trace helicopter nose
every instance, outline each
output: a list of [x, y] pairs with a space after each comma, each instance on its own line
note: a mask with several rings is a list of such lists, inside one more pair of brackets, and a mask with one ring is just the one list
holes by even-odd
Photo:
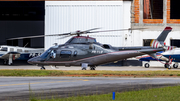
[[29, 64], [34, 64], [34, 58], [32, 58], [27, 61]]

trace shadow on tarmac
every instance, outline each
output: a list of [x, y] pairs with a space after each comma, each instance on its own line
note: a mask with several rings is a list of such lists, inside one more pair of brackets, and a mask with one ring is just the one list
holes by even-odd
[[[31, 64], [27, 63], [27, 60], [13, 60], [13, 62], [12, 66], [25, 65], [29, 65]], [[4, 60], [2, 59], [0, 59], [0, 65], [4, 65], [3, 62], [4, 64]]]

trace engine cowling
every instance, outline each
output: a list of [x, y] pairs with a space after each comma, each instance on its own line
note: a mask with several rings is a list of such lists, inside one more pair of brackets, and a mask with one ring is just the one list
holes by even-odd
[[111, 49], [113, 47], [111, 45], [107, 44], [103, 44], [102, 47], [106, 49]]

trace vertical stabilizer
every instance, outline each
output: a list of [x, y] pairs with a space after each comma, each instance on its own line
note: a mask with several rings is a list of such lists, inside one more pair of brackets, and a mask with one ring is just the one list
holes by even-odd
[[168, 34], [172, 29], [171, 27], [166, 27], [163, 31], [159, 36], [157, 39], [151, 41], [150, 46], [154, 48], [160, 48], [161, 47], [165, 49], [166, 50], [171, 50], [177, 47], [173, 46], [166, 46], [165, 47], [164, 42]]
[[166, 27], [163, 31], [159, 36], [157, 39], [159, 42], [164, 42], [169, 32], [171, 32], [172, 28], [170, 27]]

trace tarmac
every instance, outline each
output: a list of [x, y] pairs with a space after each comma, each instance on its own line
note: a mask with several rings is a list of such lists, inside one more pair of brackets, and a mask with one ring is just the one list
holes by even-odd
[[[33, 97], [37, 97], [43, 99], [45, 99], [55, 97], [59, 98], [73, 96], [86, 95], [101, 94], [105, 94], [115, 92], [120, 92], [136, 90], [153, 88], [178, 85], [180, 84], [180, 78], [169, 77], [159, 78], [143, 78], [123, 77], [0, 77], [0, 101], [12, 101], [16, 100], [29, 101], [29, 99]], [[140, 66], [99, 66], [95, 68], [97, 69], [95, 70], [102, 70], [123, 71], [154, 71], [159, 70], [163, 71], [167, 69], [162, 66], [153, 66], [149, 68], [147, 68]], [[36, 66], [27, 64], [26, 62], [24, 62], [19, 63], [14, 63], [14, 64], [10, 66], [8, 65], [4, 65], [0, 64], [0, 69], [12, 69], [39, 70], [41, 67]], [[50, 66], [45, 66], [46, 70], [81, 70], [81, 66], [75, 67], [74, 66], [70, 67], [58, 66], [57, 68], [53, 68]], [[180, 68], [175, 69], [173, 68], [169, 70], [180, 70]]]

